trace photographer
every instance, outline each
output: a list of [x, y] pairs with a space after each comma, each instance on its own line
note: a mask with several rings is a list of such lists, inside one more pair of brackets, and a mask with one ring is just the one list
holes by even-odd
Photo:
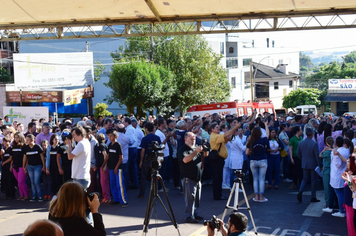
[[148, 154], [150, 150], [149, 149], [150, 146], [153, 141], [157, 141], [160, 145], [161, 144], [161, 140], [158, 136], [154, 134], [154, 125], [151, 123], [146, 123], [145, 126], [145, 133], [147, 134], [142, 140], [140, 145], [141, 149], [141, 157], [140, 161], [139, 168], [141, 168], [140, 189], [139, 194], [137, 197], [142, 199], [144, 196], [146, 185], [146, 181], [147, 177], [151, 172], [151, 160], [147, 159]]
[[213, 236], [215, 228], [218, 228], [218, 232], [219, 230], [223, 236], [246, 236], [245, 232], [247, 228], [248, 224], [248, 219], [246, 215], [242, 213], [238, 212], [234, 212], [229, 215], [229, 218], [227, 226], [228, 228], [226, 229], [222, 220], [218, 219], [215, 219], [219, 222], [213, 222], [211, 221], [207, 223], [207, 226], [208, 236]]
[[228, 156], [228, 151], [225, 145], [232, 137], [234, 133], [241, 125], [240, 123], [231, 128], [231, 129], [223, 134], [220, 134], [220, 128], [218, 123], [211, 123], [211, 132], [210, 141], [211, 151], [217, 152], [215, 156], [210, 155], [209, 158], [213, 167], [213, 196], [215, 200], [227, 200], [227, 198], [222, 196], [223, 169], [225, 162], [225, 160]]
[[[49, 209], [49, 220], [53, 221], [61, 226], [65, 236], [102, 236], [106, 235], [102, 217], [98, 211], [100, 204], [99, 199], [97, 194], [93, 194], [91, 201], [88, 195], [87, 197], [83, 188], [80, 183], [74, 182], [65, 182], [60, 189], [57, 194], [57, 198], [51, 201]], [[88, 205], [93, 216], [94, 226], [93, 228], [86, 220], [86, 209]]]
[[186, 210], [185, 208], [186, 219], [185, 223], [199, 223], [199, 219], [200, 220], [204, 219], [198, 215], [197, 209], [199, 206], [201, 194], [201, 179], [203, 167], [202, 162], [202, 156], [206, 157], [208, 155], [208, 151], [203, 150], [203, 146], [196, 146], [196, 138], [195, 134], [191, 132], [187, 132], [185, 135], [185, 143], [178, 151], [178, 158], [180, 169], [182, 179], [181, 180], [183, 188], [183, 195], [184, 195]]

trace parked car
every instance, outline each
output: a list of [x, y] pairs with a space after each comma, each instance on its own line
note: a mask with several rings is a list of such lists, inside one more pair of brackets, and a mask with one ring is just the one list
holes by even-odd
[[342, 115], [346, 117], [347, 116], [353, 117], [354, 115], [356, 118], [356, 112], [346, 112]]
[[322, 113], [322, 116], [326, 117], [327, 116], [332, 115], [330, 116], [335, 117], [334, 113], [330, 112], [326, 112]]

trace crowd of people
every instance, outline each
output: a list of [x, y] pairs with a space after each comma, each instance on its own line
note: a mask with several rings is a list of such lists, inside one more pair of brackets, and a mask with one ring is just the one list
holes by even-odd
[[[17, 200], [44, 201], [52, 201], [50, 212], [54, 220], [62, 215], [52, 210], [57, 209], [53, 204], [62, 200], [58, 196], [65, 183], [73, 181], [79, 183], [83, 190], [90, 192], [101, 192], [101, 204], [118, 204], [122, 207], [129, 207], [126, 191], [137, 188], [138, 193], [137, 198], [145, 198], [146, 186], [151, 174], [151, 145], [153, 141], [166, 145], [162, 151], [163, 162], [159, 172], [164, 181], [173, 181], [174, 189], [179, 190], [184, 197], [186, 218], [186, 223], [197, 223], [204, 218], [198, 214], [201, 189], [204, 185], [213, 185], [212, 197], [216, 200], [228, 200], [222, 193], [222, 189], [231, 189], [235, 180], [234, 171], [238, 170], [245, 174], [244, 180], [252, 183], [255, 196], [252, 201], [263, 203], [268, 202], [264, 189], [279, 189], [281, 181], [293, 184], [293, 188], [298, 191], [297, 200], [302, 203], [303, 191], [310, 180], [312, 192], [310, 202], [320, 202], [316, 197], [316, 186], [318, 179], [322, 179], [325, 194], [324, 198], [326, 205], [323, 211], [331, 213], [336, 217], [347, 217], [349, 235], [355, 235], [354, 212], [356, 205], [352, 198], [356, 185], [351, 167], [355, 165], [353, 156], [355, 141], [356, 119], [349, 117], [317, 117], [313, 114], [302, 116], [291, 112], [287, 115], [276, 118], [274, 114], [258, 114], [256, 110], [249, 116], [238, 116], [234, 114], [222, 116], [215, 113], [208, 117], [176, 117], [151, 116], [139, 119], [132, 115], [121, 115], [109, 117], [83, 117], [80, 121], [75, 123], [69, 117], [55, 124], [53, 118], [33, 120], [24, 129], [24, 124], [16, 122], [10, 123], [7, 117], [0, 121], [1, 133], [0, 137], [2, 162], [1, 189], [7, 199], [15, 199], [16, 188], [20, 191]], [[338, 211], [333, 213], [337, 205]], [[159, 192], [163, 191], [159, 185]]]

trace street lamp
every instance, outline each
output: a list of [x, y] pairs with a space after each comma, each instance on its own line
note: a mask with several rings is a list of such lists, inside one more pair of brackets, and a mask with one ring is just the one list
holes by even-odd
[[257, 65], [255, 69], [255, 71], [253, 74], [253, 65], [252, 67], [253, 62], [251, 59], [250, 66], [250, 79], [251, 95], [251, 102], [255, 101], [254, 100], [253, 89], [254, 88], [253, 83], [254, 80], [257, 72], [257, 69], [263, 60], [270, 57], [271, 56], [267, 56], [267, 57], [262, 58]]
[[150, 61], [153, 61], [153, 47], [158, 45], [163, 44], [174, 39], [173, 37], [167, 38], [163, 40], [165, 41], [156, 44], [153, 42], [153, 38], [154, 37], [150, 36]]

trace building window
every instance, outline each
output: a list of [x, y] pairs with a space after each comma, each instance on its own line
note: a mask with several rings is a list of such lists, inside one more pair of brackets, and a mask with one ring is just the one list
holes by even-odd
[[224, 46], [224, 42], [220, 42], [220, 54], [223, 55], [224, 55], [224, 48], [225, 50]]
[[231, 77], [231, 86], [232, 88], [236, 88], [236, 77]]
[[238, 59], [234, 58], [226, 58], [226, 68], [237, 68], [238, 66]]
[[229, 53], [234, 53], [234, 48], [233, 47], [229, 47]]
[[243, 59], [243, 66], [250, 66], [250, 62], [253, 60], [250, 58], [245, 58], [247, 59]]
[[278, 90], [279, 88], [279, 82], [274, 82], [274, 90]]
[[283, 64], [283, 59], [279, 59], [279, 64]]
[[289, 80], [289, 88], [292, 88], [293, 86], [293, 80]]

